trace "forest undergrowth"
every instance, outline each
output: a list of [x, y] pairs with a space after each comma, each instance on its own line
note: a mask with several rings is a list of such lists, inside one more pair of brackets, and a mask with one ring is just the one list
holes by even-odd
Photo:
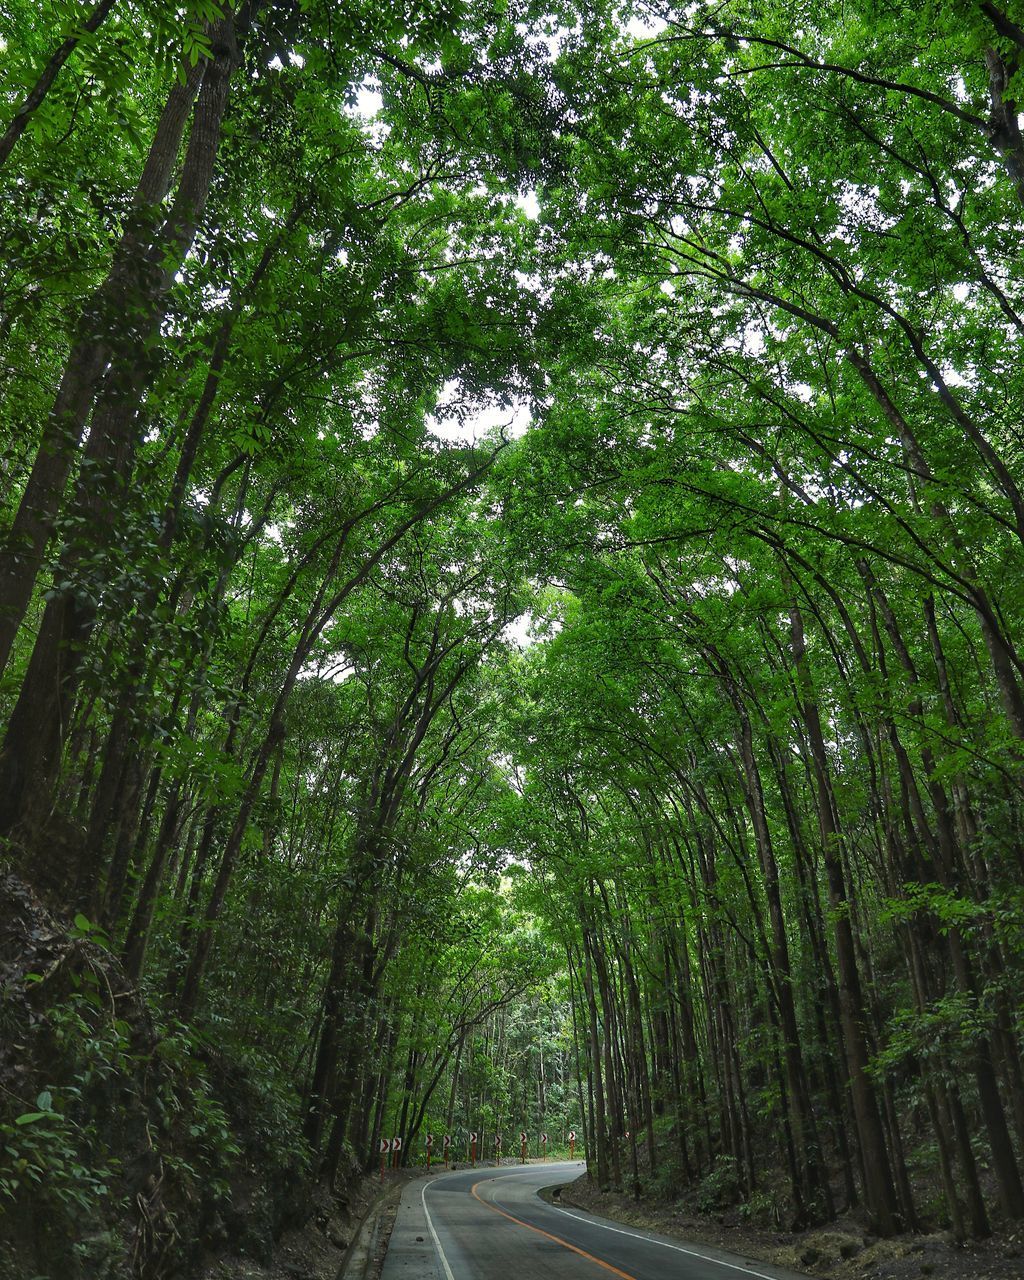
[[[269, 1263], [288, 1230], [317, 1229], [337, 1268], [353, 1226], [343, 1195], [317, 1194], [308, 1152], [297, 1138], [297, 1097], [280, 1081], [272, 1092], [267, 1079], [219, 1051], [213, 1039], [191, 1035], [180, 1024], [163, 1023], [128, 982], [106, 936], [82, 917], [70, 928], [53, 917], [24, 883], [9, 875], [0, 882], [0, 987], [3, 991], [0, 1084], [5, 1100], [2, 1134], [5, 1155], [0, 1190], [7, 1201], [0, 1238], [0, 1275], [9, 1280], [53, 1273], [89, 1280], [133, 1274], [156, 1277], [204, 1273], [223, 1254]], [[338, 1192], [357, 1190], [361, 1173], [352, 1166]]]

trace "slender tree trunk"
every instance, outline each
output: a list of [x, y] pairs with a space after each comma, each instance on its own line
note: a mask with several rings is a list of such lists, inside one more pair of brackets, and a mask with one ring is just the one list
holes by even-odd
[[38, 575], [100, 377], [114, 353], [130, 351], [131, 336], [127, 319], [135, 314], [141, 281], [161, 242], [154, 228], [160, 222], [159, 209], [171, 188], [183, 132], [207, 66], [203, 61], [188, 70], [183, 83], [175, 82], [168, 95], [135, 196], [129, 223], [114, 253], [110, 273], [84, 308], [79, 326], [14, 522], [0, 544], [0, 674], [4, 670]]
[[807, 731], [817, 786], [817, 803], [830, 905], [833, 917], [839, 984], [839, 998], [852, 1100], [864, 1165], [865, 1203], [879, 1234], [892, 1235], [899, 1229], [899, 1207], [880, 1112], [868, 1071], [869, 1060], [864, 1006], [840, 848], [841, 834], [837, 826], [828, 770], [827, 754], [807, 663], [802, 617], [795, 603], [790, 610], [792, 651], [801, 697], [800, 711]]
[[[99, 551], [111, 551], [115, 511], [130, 478], [135, 449], [135, 421], [148, 374], [150, 340], [158, 330], [175, 268], [192, 244], [212, 182], [231, 75], [238, 61], [231, 16], [219, 21], [213, 33], [213, 54], [197, 97], [191, 133], [176, 197], [160, 235], [145, 250], [139, 245], [127, 265], [133, 278], [126, 301], [131, 344], [116, 353], [94, 412], [85, 458], [92, 466], [80, 479], [75, 505], [76, 536], [66, 545], [59, 567], [62, 584], [48, 602], [27, 673], [0, 754], [0, 835], [27, 834], [38, 828], [49, 815], [81, 669], [82, 653], [96, 622], [95, 594], [103, 589], [83, 575], [83, 565]], [[81, 397], [83, 411], [92, 393]]]

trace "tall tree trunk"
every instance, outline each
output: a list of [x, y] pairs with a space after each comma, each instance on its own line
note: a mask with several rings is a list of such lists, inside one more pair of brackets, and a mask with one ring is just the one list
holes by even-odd
[[140, 286], [163, 243], [159, 234], [160, 208], [170, 190], [184, 130], [207, 65], [202, 61], [188, 69], [183, 82], [175, 81], [157, 125], [150, 151], [134, 196], [133, 207], [107, 277], [84, 307], [78, 329], [13, 525], [0, 542], [0, 674], [6, 666], [12, 646], [30, 600], [100, 378], [112, 358], [124, 358], [131, 349], [131, 327], [126, 320], [137, 311]]
[[[175, 270], [191, 247], [212, 183], [230, 79], [238, 60], [232, 17], [221, 19], [212, 32], [213, 57], [202, 80], [179, 186], [161, 234], [144, 247], [139, 245], [128, 263], [132, 284], [121, 306], [127, 305], [131, 345], [116, 349], [95, 409], [85, 456], [91, 467], [80, 478], [75, 504], [75, 538], [65, 546], [59, 570], [61, 584], [47, 604], [31, 660], [0, 753], [0, 835], [28, 834], [45, 822], [51, 808], [67, 730], [81, 672], [82, 652], [95, 626], [98, 585], [89, 581], [86, 565], [97, 552], [112, 551], [116, 505], [124, 496], [135, 453], [135, 424], [148, 373], [150, 340], [157, 333]], [[83, 411], [88, 400], [80, 394]]]
[[837, 823], [821, 722], [808, 666], [802, 616], [795, 602], [790, 609], [791, 644], [800, 693], [800, 712], [808, 737], [817, 789], [817, 807], [830, 905], [833, 916], [841, 1016], [853, 1107], [863, 1159], [865, 1202], [879, 1235], [893, 1235], [899, 1228], [899, 1209], [890, 1160], [877, 1100], [868, 1071], [869, 1061], [864, 1005], [840, 847], [842, 836]]

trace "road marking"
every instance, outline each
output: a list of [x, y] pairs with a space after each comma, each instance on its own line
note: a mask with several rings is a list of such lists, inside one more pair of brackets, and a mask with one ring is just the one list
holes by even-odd
[[[486, 1207], [515, 1223], [560, 1245], [624, 1280], [636, 1280], [629, 1274], [559, 1237], [545, 1231], [510, 1214], [495, 1203], [487, 1201], [477, 1194], [477, 1189], [484, 1181], [495, 1182], [504, 1178], [481, 1179], [471, 1187], [471, 1195]], [[516, 1175], [502, 1175], [507, 1177]]]
[[445, 1280], [456, 1280], [444, 1252], [425, 1201], [425, 1194], [429, 1183], [424, 1183], [421, 1192], [421, 1201], [428, 1228], [430, 1234], [445, 1274]]
[[640, 1233], [609, 1226], [591, 1217], [569, 1211], [552, 1204], [547, 1206], [559, 1213], [614, 1233], [628, 1236], [700, 1259], [715, 1265], [738, 1271], [757, 1280], [778, 1280], [778, 1278], [752, 1270], [747, 1266], [730, 1263], [682, 1246], [665, 1242]]

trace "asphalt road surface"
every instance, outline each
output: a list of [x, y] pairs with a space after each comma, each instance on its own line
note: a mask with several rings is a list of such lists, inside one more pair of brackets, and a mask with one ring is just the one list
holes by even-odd
[[382, 1280], [601, 1280], [613, 1275], [621, 1280], [739, 1280], [740, 1275], [759, 1280], [807, 1280], [795, 1273], [699, 1244], [689, 1244], [544, 1201], [536, 1194], [542, 1188], [572, 1181], [583, 1171], [580, 1161], [548, 1164], [466, 1170], [417, 1180], [405, 1188], [383, 1268]]

